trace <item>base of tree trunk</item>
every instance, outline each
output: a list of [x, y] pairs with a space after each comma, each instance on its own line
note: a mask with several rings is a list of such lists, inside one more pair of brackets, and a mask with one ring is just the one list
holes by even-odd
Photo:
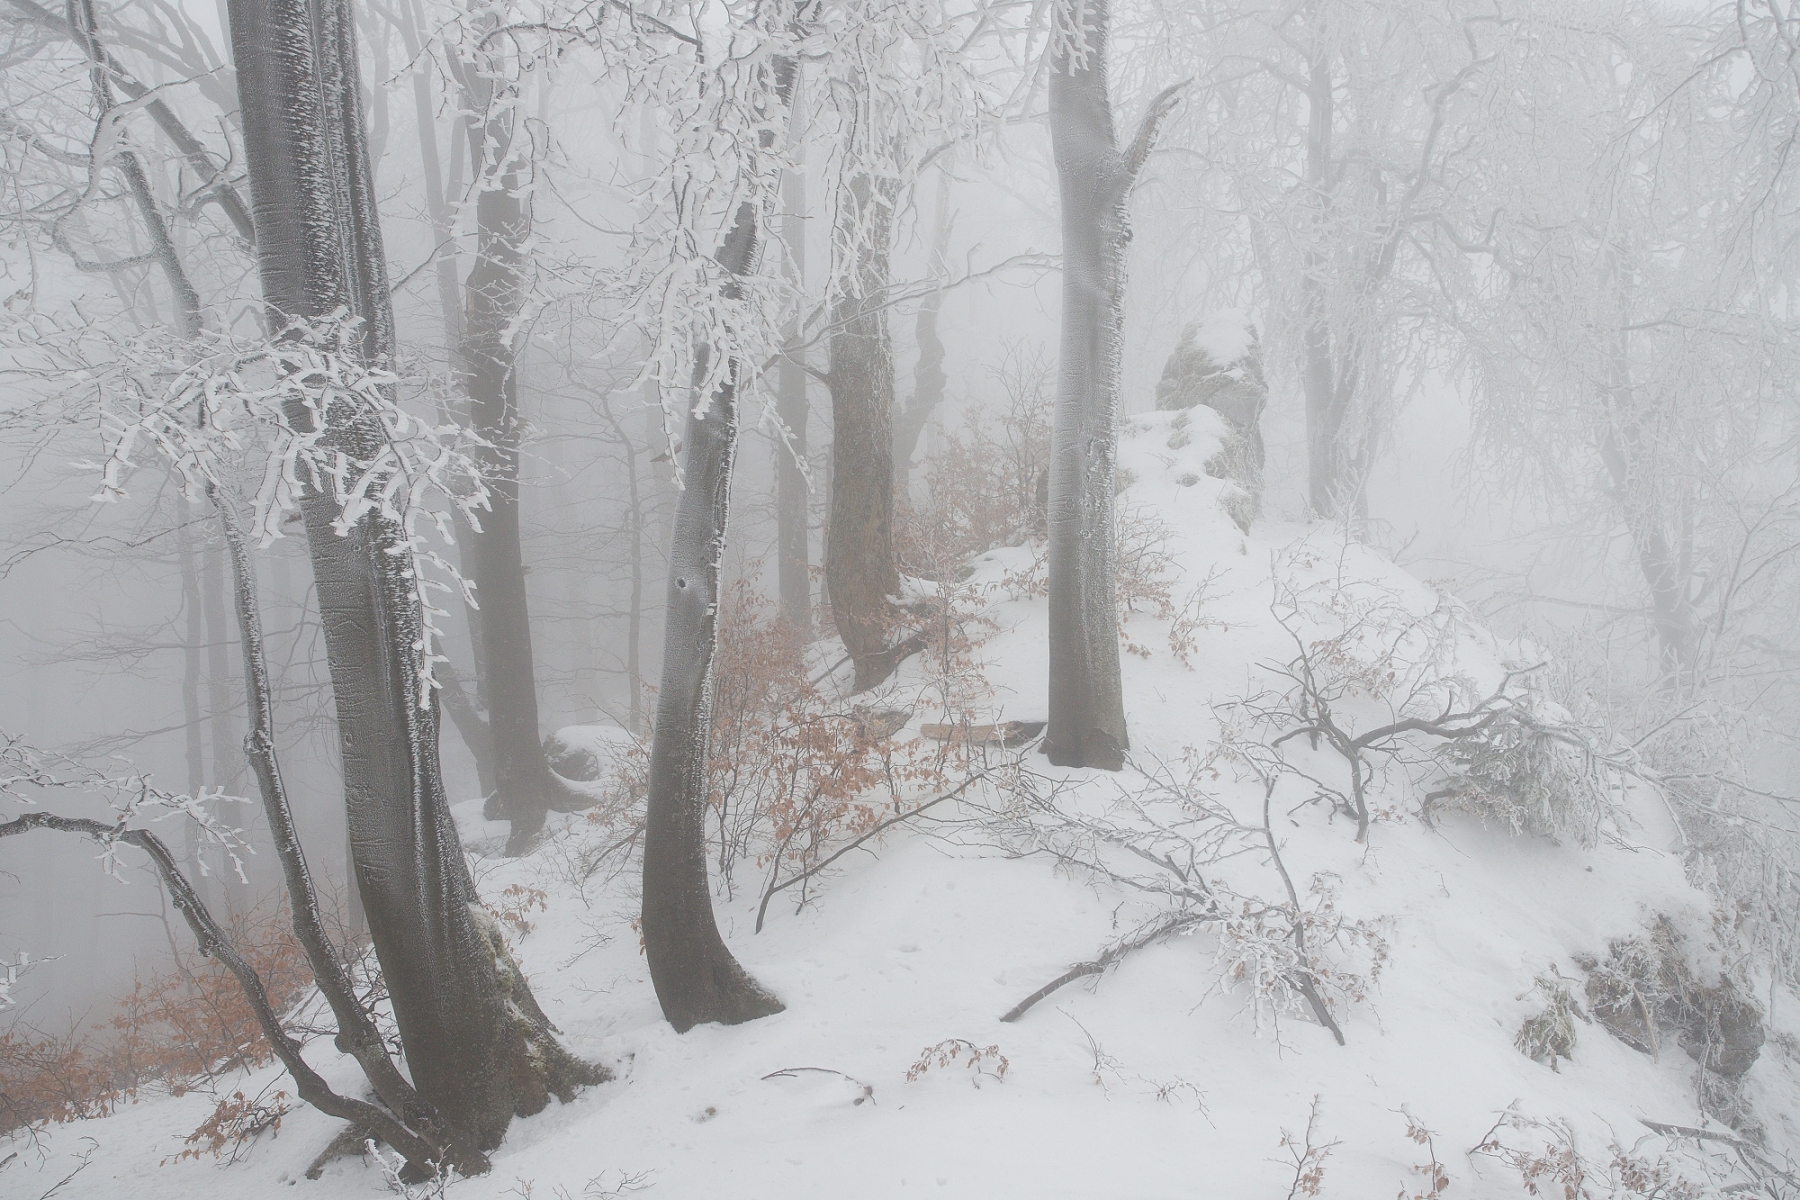
[[1127, 746], [1111, 735], [1099, 730], [1089, 730], [1079, 737], [1046, 738], [1042, 751], [1053, 765], [1119, 771], [1124, 768], [1124, 754]]
[[877, 653], [864, 655], [860, 657], [852, 656], [855, 673], [853, 692], [859, 694], [875, 687], [886, 681], [906, 658], [923, 651], [929, 645], [923, 636], [913, 635], [896, 644]]
[[678, 986], [657, 988], [665, 1017], [678, 1033], [684, 1033], [698, 1024], [713, 1023], [728, 1025], [741, 1024], [785, 1011], [785, 1005], [750, 976], [720, 942], [717, 953], [704, 953], [704, 961], [686, 964]]

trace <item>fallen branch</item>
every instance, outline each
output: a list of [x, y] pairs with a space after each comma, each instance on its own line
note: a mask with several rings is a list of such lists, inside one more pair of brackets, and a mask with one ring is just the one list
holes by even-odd
[[860, 1105], [866, 1101], [874, 1104], [874, 1087], [863, 1081], [836, 1069], [807, 1066], [799, 1066], [776, 1070], [761, 1077], [763, 1081], [785, 1078], [795, 1078], [802, 1073], [818, 1073], [834, 1075], [844, 1079], [859, 1088], [861, 1094], [852, 1102], [853, 1106]]
[[760, 933], [763, 927], [767, 908], [775, 894], [815, 876], [836, 861], [891, 828], [962, 794], [975, 783], [996, 773], [1001, 767], [987, 767], [967, 777], [955, 787], [905, 812], [884, 820], [831, 855], [813, 866], [779, 883], [771, 882], [763, 894], [757, 915], [755, 931]]
[[1340, 1046], [1345, 1045], [1345, 1038], [1317, 989], [1309, 963], [1304, 937], [1304, 921], [1296, 889], [1281, 857], [1270, 821], [1270, 802], [1277, 778], [1272, 775], [1265, 778], [1265, 794], [1263, 804], [1263, 830], [1272, 860], [1284, 884], [1290, 899], [1295, 947], [1301, 966], [1294, 974], [1293, 982], [1305, 998], [1319, 1023], [1330, 1030]]
[[1128, 939], [1113, 946], [1094, 960], [1076, 965], [1017, 1004], [999, 1019], [1004, 1023], [1011, 1023], [1023, 1016], [1032, 1006], [1066, 985], [1084, 977], [1100, 974], [1133, 952], [1215, 918], [1214, 912], [1189, 910], [1170, 914]]

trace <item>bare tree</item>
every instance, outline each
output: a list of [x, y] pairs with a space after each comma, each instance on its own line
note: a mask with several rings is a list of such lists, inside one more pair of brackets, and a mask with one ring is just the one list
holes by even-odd
[[1116, 613], [1115, 468], [1130, 192], [1182, 85], [1171, 85], [1152, 101], [1128, 146], [1118, 147], [1107, 80], [1109, 0], [1089, 0], [1085, 4], [1059, 5], [1049, 89], [1051, 130], [1059, 183], [1063, 237], [1063, 291], [1061, 354], [1049, 478], [1049, 721], [1043, 747], [1053, 763], [1118, 770], [1129, 746], [1123, 706]]
[[[484, 922], [443, 789], [437, 746], [439, 709], [433, 692], [410, 530], [378, 512], [369, 512], [341, 533], [337, 499], [314, 489], [301, 500], [338, 713], [354, 864], [375, 947], [393, 1000], [413, 1083], [448, 1128], [482, 1148], [497, 1144], [513, 1115], [541, 1110], [549, 1094], [593, 1077], [554, 1045], [547, 1022], [520, 1024], [514, 1008], [537, 1009]], [[361, 323], [358, 351], [363, 362], [378, 367], [392, 360], [392, 319], [359, 90], [354, 23], [342, 0], [309, 7], [286, 0], [233, 0], [230, 15], [265, 303], [282, 320], [346, 313]], [[366, 410], [323, 432], [323, 440], [352, 459], [374, 461], [386, 431]], [[301, 398], [289, 401], [294, 427], [312, 428], [315, 417]]]
[[[784, 1006], [746, 972], [723, 943], [713, 909], [706, 849], [708, 741], [721, 579], [743, 376], [764, 355], [745, 353], [747, 342], [758, 350], [777, 341], [788, 314], [769, 314], [757, 303], [759, 247], [765, 225], [778, 203], [783, 164], [772, 151], [791, 102], [796, 65], [783, 46], [796, 38], [801, 18], [790, 8], [768, 6], [748, 11], [733, 35], [771, 48], [749, 67], [722, 75], [703, 68], [692, 77], [686, 135], [665, 171], [672, 193], [684, 198], [671, 234], [677, 253], [689, 252], [726, 207], [731, 221], [710, 262], [687, 263], [696, 293], [687, 304], [669, 306], [666, 289], [655, 294], [662, 348], [690, 370], [689, 396], [680, 442], [681, 484], [671, 540], [662, 668], [650, 762], [644, 836], [642, 929], [647, 963], [665, 1017], [680, 1032], [705, 1022], [739, 1023], [782, 1011]], [[733, 170], [721, 171], [716, 162], [719, 144], [730, 146]], [[724, 187], [710, 194], [703, 181], [723, 176]], [[717, 319], [719, 309], [762, 319]]]

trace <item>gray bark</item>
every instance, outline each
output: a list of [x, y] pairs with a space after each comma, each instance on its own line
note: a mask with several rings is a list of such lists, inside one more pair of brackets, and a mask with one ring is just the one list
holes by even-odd
[[[487, 176], [476, 200], [477, 244], [474, 264], [465, 286], [464, 339], [460, 355], [471, 426], [486, 443], [479, 452], [491, 502], [471, 545], [486, 679], [497, 813], [512, 824], [507, 853], [522, 854], [545, 824], [549, 811], [580, 806], [580, 798], [551, 771], [542, 750], [520, 527], [520, 414], [514, 325], [525, 301], [525, 243], [531, 232], [531, 215], [511, 162], [514, 131], [510, 120], [497, 117], [469, 128], [471, 162], [484, 163], [493, 155], [502, 163], [498, 175]], [[478, 112], [489, 109], [494, 83], [475, 63], [459, 64], [468, 106]]]
[[[922, 434], [933, 412], [942, 402], [948, 380], [944, 370], [945, 348], [937, 330], [944, 295], [941, 287], [922, 300], [914, 328], [918, 351], [912, 397], [902, 413], [896, 414], [893, 451], [894, 493], [897, 503], [908, 504], [912, 461]], [[953, 219], [949, 211], [950, 173], [940, 169], [937, 196], [930, 270], [942, 279], [947, 273], [947, 262]]]
[[840, 187], [835, 231], [836, 295], [832, 304], [829, 381], [832, 400], [831, 490], [825, 572], [833, 621], [855, 668], [854, 691], [862, 692], [886, 680], [904, 657], [922, 647], [915, 638], [888, 644], [899, 577], [893, 551], [894, 362], [884, 294], [889, 281], [891, 229], [898, 184], [859, 170]]
[[[702, 410], [689, 406], [683, 441], [683, 489], [677, 501], [666, 602], [663, 664], [651, 756], [645, 832], [642, 930], [649, 970], [665, 1016], [679, 1033], [705, 1021], [735, 1024], [782, 1011], [784, 1006], [747, 974], [723, 943], [714, 914], [706, 861], [706, 777], [711, 714], [711, 680], [720, 580], [738, 428], [735, 362], [726, 382], [715, 390]], [[740, 205], [732, 231], [716, 257], [731, 276], [745, 275], [755, 260], [758, 214], [749, 203]], [[705, 359], [696, 366], [696, 379], [704, 377]]]
[[[803, 464], [807, 451], [809, 408], [807, 391], [809, 375], [799, 349], [790, 349], [779, 362], [777, 386], [777, 415], [789, 433], [790, 445], [777, 447], [777, 520], [779, 612], [802, 646], [810, 640], [812, 597], [809, 522], [810, 492]], [[803, 170], [793, 170], [784, 178], [782, 236], [786, 246], [795, 286], [803, 295], [806, 287], [806, 177]], [[790, 342], [797, 341], [800, 330], [797, 320], [789, 333]]]
[[277, 754], [271, 683], [258, 604], [247, 546], [227, 503], [214, 485], [208, 488], [230, 559], [235, 610], [239, 628], [249, 730], [243, 747], [256, 779], [275, 854], [288, 892], [292, 926], [306, 954], [317, 985], [331, 1009], [339, 1027], [335, 1045], [355, 1058], [381, 1101], [406, 1127], [432, 1146], [429, 1162], [450, 1161], [465, 1174], [484, 1172], [489, 1164], [471, 1145], [456, 1143], [437, 1127], [436, 1115], [395, 1067], [371, 1015], [358, 1000], [342, 958], [326, 934], [311, 873], [299, 838]]
[[[439, 711], [434, 697], [420, 704], [422, 624], [402, 531], [373, 513], [342, 538], [331, 527], [337, 515], [334, 497], [314, 492], [302, 504], [337, 711], [353, 860], [375, 948], [391, 995], [413, 1084], [453, 1137], [485, 1149], [498, 1143], [512, 1116], [542, 1109], [548, 1089], [563, 1093], [596, 1076], [561, 1053], [479, 902], [445, 798], [437, 749]], [[342, 307], [363, 322], [361, 348], [365, 361], [383, 365], [392, 359], [392, 318], [358, 83], [355, 34], [347, 0], [231, 0], [230, 19], [265, 302], [276, 317], [322, 317]], [[326, 435], [330, 447], [368, 458], [382, 432], [369, 414], [356, 414]], [[298, 403], [290, 415], [304, 429], [310, 418]]]
[[1061, 353], [1048, 485], [1049, 689], [1045, 753], [1058, 764], [1120, 770], [1128, 745], [1121, 686], [1116, 604], [1115, 481], [1129, 196], [1161, 121], [1175, 102], [1175, 87], [1154, 99], [1129, 148], [1118, 148], [1107, 83], [1108, 0], [1091, 0], [1078, 10], [1085, 24], [1086, 57], [1072, 56], [1065, 38], [1050, 75], [1049, 98], [1053, 150], [1058, 172], [1063, 238]]
[[[1340, 348], [1335, 345], [1326, 275], [1329, 268], [1327, 255], [1316, 240], [1306, 253], [1301, 282], [1303, 317], [1303, 358], [1301, 374], [1305, 404], [1308, 453], [1308, 502], [1315, 515], [1333, 518], [1361, 489], [1345, 443], [1345, 422], [1354, 385], [1340, 377], [1337, 365]], [[1321, 56], [1309, 63], [1308, 85], [1307, 186], [1312, 196], [1321, 233], [1331, 221], [1332, 149], [1335, 102], [1333, 76], [1329, 61]]]
[[[224, 566], [219, 546], [208, 543], [203, 552], [201, 577], [205, 622], [207, 702], [214, 786], [228, 787], [242, 764], [242, 745], [235, 732], [235, 698], [231, 695], [230, 636], [226, 615]], [[246, 918], [251, 907], [247, 880], [240, 877], [238, 869], [227, 867], [220, 875], [227, 919]], [[240, 814], [228, 811], [216, 814], [228, 824], [236, 823]]]
[[[211, 194], [238, 234], [248, 243], [254, 243], [253, 225], [248, 210], [231, 184], [223, 179], [223, 167], [160, 97], [152, 97], [150, 88], [137, 79], [112, 55], [102, 50], [97, 54], [108, 80], [131, 100], [144, 105], [144, 109], [201, 178], [211, 185]], [[87, 47], [89, 39], [67, 20], [31, 0], [8, 0], [11, 5], [40, 25]]]
[[[199, 578], [189, 528], [184, 524], [178, 527], [178, 541], [185, 624], [183, 647], [184, 670], [182, 687], [188, 793], [197, 797], [205, 786], [204, 747], [200, 698], [204, 629]], [[202, 903], [208, 902], [207, 873], [203, 863], [204, 848], [199, 825], [189, 821], [185, 827], [185, 858], [194, 888]]]

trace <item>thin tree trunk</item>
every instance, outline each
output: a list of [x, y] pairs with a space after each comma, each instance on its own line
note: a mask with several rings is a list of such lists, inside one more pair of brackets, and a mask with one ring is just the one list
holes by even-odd
[[[711, 669], [716, 640], [720, 574], [737, 437], [736, 365], [714, 392], [703, 410], [689, 406], [683, 443], [683, 486], [676, 508], [666, 603], [663, 663], [651, 757], [645, 832], [642, 931], [652, 981], [667, 1020], [681, 1033], [702, 1022], [739, 1023], [782, 1011], [784, 1006], [746, 973], [722, 941], [714, 913], [706, 859], [706, 777], [711, 714]], [[755, 259], [758, 215], [749, 203], [741, 205], [718, 261], [733, 277], [745, 274]], [[696, 366], [696, 379], [704, 378], [705, 360]]]
[[[409, 58], [415, 62], [412, 85], [427, 211], [434, 239], [433, 274], [448, 366], [452, 377], [463, 377], [464, 304], [452, 241], [455, 231], [450, 197], [461, 189], [467, 140], [462, 117], [450, 123], [450, 153], [447, 169], [441, 161], [437, 136], [438, 115], [432, 101], [430, 58], [423, 54], [420, 16], [415, 2], [399, 6], [397, 24]], [[469, 691], [462, 690], [462, 679], [450, 677], [443, 690], [446, 711], [475, 763], [479, 788], [490, 808], [489, 819], [499, 819], [492, 730], [489, 726], [485, 647], [480, 609], [465, 602], [460, 604], [470, 645]], [[478, 534], [461, 509], [451, 515], [455, 524], [459, 567], [469, 579], [475, 576], [474, 546]], [[466, 402], [451, 402], [454, 418], [465, 425], [470, 422]]]
[[905, 657], [922, 646], [916, 638], [888, 645], [899, 578], [893, 554], [894, 365], [884, 294], [889, 281], [890, 235], [897, 186], [861, 171], [840, 187], [835, 235], [838, 294], [832, 305], [830, 386], [833, 416], [830, 514], [825, 569], [833, 620], [855, 667], [854, 690], [861, 692], [884, 681]]
[[1337, 515], [1346, 498], [1348, 487], [1343, 427], [1349, 395], [1338, 377], [1326, 275], [1330, 264], [1322, 243], [1331, 220], [1331, 163], [1335, 97], [1330, 63], [1321, 56], [1309, 64], [1308, 84], [1307, 185], [1317, 224], [1306, 252], [1301, 281], [1304, 350], [1301, 374], [1306, 413], [1308, 456], [1308, 503], [1315, 515], [1327, 518]]
[[491, 501], [472, 544], [488, 694], [488, 726], [492, 736], [498, 814], [512, 823], [506, 853], [524, 854], [553, 810], [568, 811], [593, 803], [551, 771], [542, 749], [520, 525], [520, 444], [522, 424], [518, 403], [517, 322], [527, 295], [525, 245], [531, 234], [531, 211], [520, 190], [516, 118], [497, 93], [500, 66], [464, 62], [459, 69], [470, 111], [491, 113], [485, 123], [469, 127], [470, 155], [484, 182], [476, 200], [477, 244], [474, 265], [463, 290], [465, 309], [462, 361], [471, 425], [485, 444], [480, 452]]
[[[301, 501], [337, 709], [354, 862], [375, 948], [389, 989], [414, 1086], [450, 1131], [484, 1149], [498, 1144], [512, 1116], [542, 1109], [548, 1088], [561, 1094], [594, 1077], [558, 1048], [476, 893], [445, 798], [437, 749], [439, 710], [426, 682], [422, 622], [404, 530], [372, 513], [342, 537], [333, 530], [338, 505], [330, 494], [310, 492]], [[385, 366], [392, 358], [392, 318], [358, 82], [354, 26], [347, 0], [231, 0], [230, 14], [264, 299], [277, 318], [322, 318], [342, 308], [363, 322], [361, 351], [366, 362]], [[361, 414], [326, 433], [325, 443], [358, 458], [370, 458], [383, 432], [372, 416]], [[311, 423], [307, 409], [296, 401], [289, 416], [303, 429]]]
[[642, 695], [643, 687], [641, 657], [645, 537], [644, 500], [640, 483], [637, 447], [622, 423], [613, 412], [610, 397], [601, 396], [601, 411], [618, 439], [626, 460], [629, 512], [628, 516], [630, 588], [627, 645], [627, 671], [630, 690], [628, 719], [630, 732], [636, 737], [642, 730]]
[[179, 870], [167, 848], [153, 833], [139, 829], [120, 830], [108, 823], [35, 810], [0, 825], [0, 839], [43, 827], [83, 835], [103, 844], [119, 840], [145, 851], [179, 912], [185, 919], [203, 956], [215, 958], [234, 974], [273, 1052], [294, 1079], [299, 1098], [321, 1111], [345, 1120], [396, 1148], [419, 1170], [421, 1179], [429, 1178], [438, 1158], [438, 1148], [416, 1135], [382, 1108], [338, 1094], [306, 1063], [301, 1045], [287, 1034], [259, 976], [235, 948], [226, 933]]
[[[245, 243], [254, 243], [254, 232], [249, 212], [230, 182], [222, 178], [224, 170], [205, 147], [184, 125], [165, 101], [152, 95], [152, 89], [137, 79], [111, 54], [102, 50], [98, 55], [108, 80], [134, 102], [143, 104], [145, 110], [202, 179], [210, 185], [209, 191]], [[77, 28], [67, 20], [32, 0], [7, 0], [12, 6], [46, 28], [75, 41], [86, 49], [92, 40], [88, 32]]]
[[[912, 398], [895, 422], [894, 471], [894, 493], [897, 503], [909, 504], [912, 460], [925, 427], [943, 400], [948, 379], [944, 371], [945, 348], [937, 330], [944, 295], [941, 287], [922, 300], [914, 328], [918, 351]], [[930, 270], [941, 279], [945, 276], [953, 219], [949, 210], [950, 180], [949, 170], [939, 169]]]
[[1162, 119], [1173, 106], [1179, 84], [1154, 99], [1128, 149], [1118, 150], [1107, 82], [1108, 0], [1091, 0], [1081, 9], [1086, 55], [1078, 60], [1070, 53], [1073, 38], [1062, 38], [1049, 83], [1051, 133], [1059, 181], [1063, 238], [1061, 353], [1048, 488], [1049, 688], [1045, 752], [1055, 764], [1120, 770], [1128, 745], [1121, 685], [1116, 603], [1115, 480], [1129, 195]]
[[[812, 598], [809, 520], [809, 484], [804, 465], [807, 449], [809, 410], [807, 390], [809, 376], [799, 348], [784, 354], [778, 367], [777, 415], [789, 434], [789, 445], [777, 447], [777, 523], [779, 612], [801, 646], [810, 641]], [[783, 235], [795, 287], [804, 295], [807, 281], [806, 175], [801, 161], [783, 180]], [[790, 345], [798, 340], [800, 330], [797, 319], [788, 332]]]
[[1628, 350], [1629, 303], [1625, 291], [1624, 269], [1615, 251], [1606, 255], [1608, 274], [1616, 290], [1619, 327], [1612, 333], [1603, 398], [1607, 422], [1601, 436], [1600, 452], [1612, 484], [1613, 495], [1630, 534], [1649, 595], [1662, 672], [1669, 685], [1677, 685], [1698, 657], [1698, 623], [1687, 588], [1688, 577], [1668, 534], [1669, 521], [1657, 478], [1647, 467]]
[[[242, 761], [243, 745], [235, 733], [235, 702], [231, 694], [230, 633], [226, 616], [224, 566], [219, 546], [208, 544], [202, 554], [203, 609], [205, 618], [207, 656], [206, 673], [213, 774], [217, 786], [230, 786]], [[249, 886], [240, 869], [228, 867], [221, 872], [227, 920], [243, 919], [249, 913]], [[239, 813], [227, 811], [216, 814], [229, 824], [242, 819]]]
[[[185, 623], [184, 646], [184, 671], [182, 688], [189, 794], [198, 797], [205, 786], [204, 749], [200, 696], [204, 631], [201, 593], [190, 531], [184, 522], [177, 530]], [[193, 822], [187, 822], [185, 851], [187, 865], [196, 892], [202, 903], [207, 903], [208, 872], [203, 862], [204, 847], [199, 826]]]

